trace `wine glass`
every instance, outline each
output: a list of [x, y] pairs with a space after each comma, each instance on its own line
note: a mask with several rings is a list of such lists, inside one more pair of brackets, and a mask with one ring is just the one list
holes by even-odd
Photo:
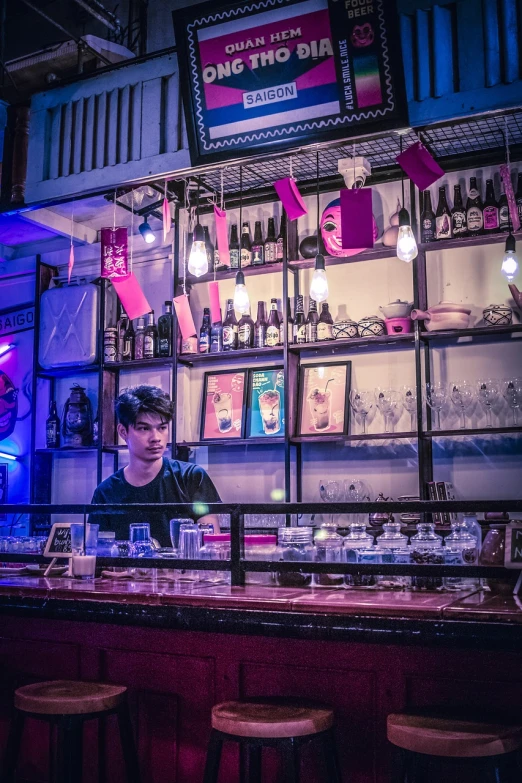
[[439, 430], [441, 429], [440, 418], [440, 413], [445, 404], [447, 396], [447, 390], [445, 385], [441, 383], [430, 383], [426, 383], [426, 401], [429, 406], [436, 414], [436, 425], [435, 429]]
[[513, 426], [518, 426], [518, 416], [517, 412], [522, 404], [522, 379], [518, 378], [514, 378], [503, 381], [503, 396], [509, 406], [513, 412]]
[[[363, 480], [356, 478], [351, 478], [344, 481], [345, 497], [346, 502], [364, 502], [369, 501], [370, 491], [369, 487]], [[362, 515], [358, 514], [354, 515], [355, 521], [359, 522]]]
[[376, 403], [385, 420], [385, 432], [388, 433], [393, 432], [393, 417], [400, 401], [400, 393], [396, 390], [377, 387], [375, 390], [375, 395]]
[[416, 425], [415, 418], [417, 411], [417, 395], [415, 386], [402, 386], [402, 402], [405, 409], [410, 415], [410, 431], [412, 432], [416, 430]]
[[350, 395], [351, 404], [354, 413], [361, 415], [363, 423], [363, 434], [367, 434], [366, 425], [366, 418], [368, 414], [373, 407], [374, 398], [372, 392], [369, 390], [362, 390], [352, 389]]
[[475, 390], [472, 384], [466, 381], [458, 381], [450, 383], [450, 396], [453, 403], [460, 411], [461, 420], [460, 429], [466, 429], [466, 414], [472, 407], [475, 401]]
[[321, 499], [326, 502], [337, 502], [343, 500], [343, 492], [344, 490], [342, 482], [338, 481], [324, 481], [320, 480], [319, 487]]
[[479, 379], [477, 382], [477, 396], [479, 401], [485, 409], [486, 413], [486, 428], [492, 428], [491, 410], [492, 406], [497, 402], [499, 396], [500, 384], [498, 380], [490, 379]]

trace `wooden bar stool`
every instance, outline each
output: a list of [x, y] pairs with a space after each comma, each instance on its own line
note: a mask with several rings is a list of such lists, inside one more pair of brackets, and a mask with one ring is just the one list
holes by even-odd
[[289, 783], [298, 783], [300, 762], [299, 753], [301, 746], [315, 739], [321, 741], [327, 769], [327, 783], [341, 783], [340, 769], [337, 757], [333, 728], [334, 718], [332, 710], [324, 706], [288, 699], [258, 699], [246, 701], [234, 701], [218, 704], [212, 708], [212, 729], [208, 750], [203, 783], [217, 783], [223, 742], [229, 741], [238, 743], [240, 748], [240, 783], [262, 783], [262, 747], [274, 747], [280, 750], [283, 756], [285, 770]]
[[140, 783], [138, 759], [133, 737], [125, 687], [107, 684], [76, 681], [50, 681], [23, 686], [15, 691], [14, 706], [15, 710], [9, 734], [0, 783], [13, 783], [20, 749], [25, 719], [29, 717], [57, 725], [58, 730], [56, 780], [60, 783], [82, 783], [82, 746], [83, 724], [86, 720], [103, 718], [114, 713], [117, 717], [128, 783]]
[[462, 714], [435, 711], [389, 714], [387, 721], [387, 738], [398, 750], [393, 780], [397, 783], [427, 783], [444, 779], [444, 770], [451, 766], [454, 770], [464, 767], [476, 769], [476, 782], [489, 781], [496, 783], [519, 783], [522, 779], [522, 772], [519, 767], [519, 756], [522, 745], [522, 723], [511, 723], [490, 717], [482, 720], [476, 715], [467, 716]]

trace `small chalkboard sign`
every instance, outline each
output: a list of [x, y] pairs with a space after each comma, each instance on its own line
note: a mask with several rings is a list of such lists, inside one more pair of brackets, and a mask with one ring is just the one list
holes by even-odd
[[71, 523], [55, 523], [53, 525], [45, 547], [44, 554], [45, 557], [64, 558], [72, 558], [71, 533]]

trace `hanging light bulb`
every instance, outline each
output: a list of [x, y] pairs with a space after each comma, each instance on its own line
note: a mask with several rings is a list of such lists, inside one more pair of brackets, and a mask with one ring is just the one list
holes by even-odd
[[205, 245], [205, 241], [203, 228], [198, 222], [194, 228], [193, 239], [188, 264], [188, 272], [195, 276], [200, 277], [208, 272], [208, 259]]
[[234, 306], [235, 310], [242, 314], [244, 314], [250, 311], [250, 302], [247, 288], [246, 288], [244, 275], [242, 271], [239, 269], [236, 275], [234, 297]]
[[147, 221], [145, 217], [143, 223], [139, 227], [139, 231], [142, 237], [147, 244], [153, 243], [155, 240], [155, 236], [151, 228], [149, 223]]
[[325, 260], [322, 254], [318, 253], [315, 260], [315, 268], [312, 277], [310, 288], [310, 297], [318, 303], [320, 303], [327, 300], [329, 292], [328, 287], [328, 283], [325, 270]]
[[397, 246], [397, 257], [401, 260], [408, 263], [418, 256], [418, 250], [414, 234], [410, 224], [410, 219], [408, 211], [403, 207], [399, 213], [399, 226]]
[[508, 282], [512, 282], [517, 275], [519, 270], [519, 265], [516, 253], [516, 243], [514, 237], [510, 232], [506, 240], [504, 257], [502, 261], [501, 272], [508, 281]]

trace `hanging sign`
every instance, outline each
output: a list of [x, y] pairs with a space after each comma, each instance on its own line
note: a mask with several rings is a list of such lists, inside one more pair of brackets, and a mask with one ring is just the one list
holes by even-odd
[[120, 227], [108, 228], [106, 227], [101, 229], [101, 276], [113, 280], [117, 280], [126, 279], [130, 273], [128, 265], [128, 233], [126, 227]]
[[397, 17], [394, 3], [384, 0], [264, 0], [222, 4], [211, 1], [173, 12], [175, 32], [193, 165], [270, 148], [343, 137], [400, 127], [408, 124]]

